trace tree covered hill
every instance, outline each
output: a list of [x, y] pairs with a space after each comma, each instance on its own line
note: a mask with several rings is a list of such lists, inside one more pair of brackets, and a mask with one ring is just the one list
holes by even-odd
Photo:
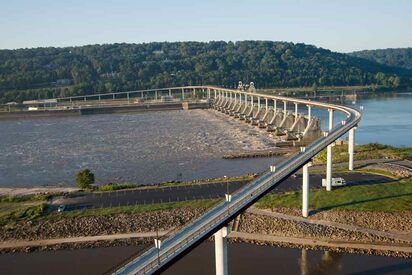
[[79, 47], [22, 49], [14, 50], [0, 50], [0, 102], [19, 101], [27, 99], [111, 92], [182, 85], [208, 84], [234, 87], [239, 80], [246, 82], [255, 81], [257, 88], [312, 86], [315, 82], [317, 86], [346, 85], [367, 85], [374, 84], [395, 87], [411, 81], [411, 72], [404, 69], [391, 67], [367, 60], [335, 52], [309, 45], [283, 42], [257, 41], [226, 42], [216, 41], [214, 42], [161, 42], [137, 44], [118, 44], [92, 45]]
[[366, 50], [349, 53], [349, 55], [356, 57], [362, 58], [382, 64], [395, 67], [399, 67], [412, 70], [412, 48], [390, 48], [388, 49]]

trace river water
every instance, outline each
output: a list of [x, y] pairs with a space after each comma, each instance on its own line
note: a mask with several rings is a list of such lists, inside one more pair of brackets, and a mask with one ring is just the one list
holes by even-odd
[[[229, 243], [228, 248], [228, 265], [229, 273], [238, 275], [261, 274], [280, 274], [284, 275], [305, 274], [412, 274], [412, 260], [400, 258], [318, 251], [262, 246], [244, 243]], [[125, 247], [93, 248], [74, 250], [64, 250], [43, 252], [6, 254], [0, 255], [0, 274], [54, 274], [67, 275], [72, 274], [83, 275], [102, 274], [132, 255], [139, 248], [132, 246]], [[204, 242], [164, 272], [165, 275], [177, 275], [188, 274], [205, 275], [214, 274], [214, 244], [210, 242]]]
[[221, 157], [227, 153], [245, 150], [257, 150], [273, 146], [273, 140], [268, 133], [233, 119], [227, 119], [225, 115], [211, 110], [193, 110], [189, 112], [181, 111], [96, 115], [74, 117], [0, 121], [0, 187], [17, 187], [57, 185], [68, 186], [73, 185], [75, 173], [81, 169], [88, 168], [95, 173], [97, 183], [130, 182], [147, 184], [167, 181], [203, 179], [213, 177], [232, 176], [258, 172], [268, 168], [272, 158], [226, 160]]
[[[272, 145], [273, 138], [264, 131], [211, 110], [193, 110], [189, 112], [181, 111], [101, 115], [60, 118], [0, 121], [0, 187], [57, 186], [73, 186], [75, 172], [88, 167], [96, 174], [97, 183], [122, 182], [130, 182], [147, 184], [175, 180], [188, 180], [237, 175], [259, 172], [267, 168], [273, 160], [269, 158], [226, 160], [221, 158], [226, 153], [240, 150], [261, 149]], [[356, 143], [361, 144], [372, 142], [378, 142], [396, 146], [412, 146], [412, 94], [394, 94], [384, 96], [359, 99], [356, 103], [344, 102], [345, 105], [362, 108], [362, 120], [356, 134]], [[326, 129], [328, 112], [314, 109], [313, 113], [321, 118], [322, 128]], [[335, 114], [335, 123], [339, 123], [344, 117], [340, 114]]]
[[[360, 124], [356, 132], [356, 144], [363, 144], [375, 142], [399, 147], [401, 146], [412, 147], [412, 140], [411, 136], [412, 132], [412, 93], [387, 93], [376, 96], [362, 97], [355, 102], [347, 101], [342, 102], [338, 100], [332, 103], [342, 104], [347, 106], [356, 108], [361, 111], [362, 116]], [[320, 111], [315, 109], [314, 114], [321, 118], [321, 124], [323, 129], [327, 129], [328, 117], [327, 110]], [[344, 116], [339, 113], [335, 113], [335, 124], [343, 120]]]

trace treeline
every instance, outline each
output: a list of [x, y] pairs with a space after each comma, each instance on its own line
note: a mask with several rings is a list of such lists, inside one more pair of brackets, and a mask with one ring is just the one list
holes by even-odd
[[366, 59], [383, 64], [390, 66], [399, 67], [412, 70], [412, 48], [397, 48], [393, 49], [389, 49], [367, 50], [354, 52], [349, 54], [349, 55]]
[[310, 45], [281, 42], [258, 41], [224, 42], [219, 41], [206, 43], [200, 42], [193, 42], [91, 45], [79, 47], [0, 50], [0, 102], [5, 102], [41, 98], [132, 90], [182, 85], [197, 85], [206, 84], [235, 87], [239, 80], [246, 82], [254, 81], [258, 88], [316, 86], [361, 85], [384, 85], [390, 87], [397, 87], [411, 82], [411, 73], [407, 70], [387, 66], [363, 59], [315, 47]]

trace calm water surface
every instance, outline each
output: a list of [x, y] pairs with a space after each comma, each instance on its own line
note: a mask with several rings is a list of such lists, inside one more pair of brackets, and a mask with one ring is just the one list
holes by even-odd
[[[364, 255], [305, 250], [254, 245], [243, 243], [231, 243], [228, 247], [228, 263], [229, 273], [238, 275], [255, 274], [280, 274], [284, 275], [295, 274], [412, 274], [412, 260], [408, 259], [378, 256], [368, 256]], [[125, 247], [98, 248], [74, 250], [65, 250], [46, 252], [4, 254], [0, 255], [0, 274], [75, 274], [80, 275], [85, 274], [101, 274], [133, 254], [137, 248], [132, 246]], [[205, 275], [214, 274], [214, 244], [210, 242], [204, 242], [168, 269], [164, 274], [173, 275], [194, 274]]]
[[[362, 119], [356, 134], [356, 144], [364, 144], [374, 142], [395, 146], [403, 146], [412, 147], [412, 93], [399, 93], [401, 94], [384, 95], [358, 99], [355, 104], [349, 101], [343, 102], [337, 101], [336, 104], [343, 104], [350, 107], [354, 107], [361, 111], [362, 115]], [[322, 128], [327, 129], [328, 117], [327, 111], [319, 111], [315, 110], [314, 114], [320, 117], [322, 122]], [[336, 113], [335, 118], [335, 123], [339, 123], [344, 119], [343, 115]]]

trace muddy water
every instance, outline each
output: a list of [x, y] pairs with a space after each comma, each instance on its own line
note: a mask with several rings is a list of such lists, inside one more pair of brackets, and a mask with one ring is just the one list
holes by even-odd
[[[364, 255], [305, 250], [264, 246], [240, 243], [229, 244], [228, 254], [229, 258], [229, 273], [238, 275], [249, 274], [280, 274], [284, 275], [293, 274], [412, 274], [412, 260], [408, 259], [378, 256], [368, 256]], [[86, 274], [101, 274], [109, 270], [109, 269], [134, 253], [137, 248], [132, 246], [126, 247], [99, 248], [75, 250], [67, 250], [47, 252], [21, 253], [0, 255], [0, 274], [75, 274], [79, 275]], [[169, 268], [164, 274], [172, 275], [195, 274], [214, 274], [214, 244], [210, 242], [205, 242], [191, 252]]]
[[122, 182], [132, 182], [148, 184], [174, 180], [186, 180], [201, 179], [213, 177], [241, 175], [247, 173], [259, 172], [267, 168], [271, 160], [266, 158], [250, 160], [225, 160], [221, 157], [228, 152], [243, 150], [256, 150], [273, 146], [273, 139], [269, 134], [245, 123], [232, 119], [223, 114], [210, 110], [194, 110], [190, 111], [179, 111], [100, 115], [76, 117], [0, 121], [0, 187], [19, 187], [57, 185], [69, 186], [73, 184], [75, 172], [87, 167], [96, 173], [97, 183]]

